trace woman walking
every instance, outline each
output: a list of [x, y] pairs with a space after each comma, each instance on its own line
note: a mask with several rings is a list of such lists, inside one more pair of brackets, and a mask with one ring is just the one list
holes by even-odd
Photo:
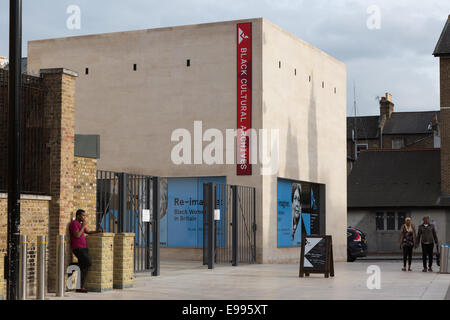
[[408, 259], [408, 271], [411, 271], [412, 254], [413, 250], [416, 240], [416, 234], [414, 225], [411, 222], [411, 218], [407, 217], [405, 220], [405, 224], [402, 225], [400, 233], [400, 238], [399, 240], [400, 244], [400, 248], [403, 249], [403, 266], [402, 271], [406, 271], [406, 263]]

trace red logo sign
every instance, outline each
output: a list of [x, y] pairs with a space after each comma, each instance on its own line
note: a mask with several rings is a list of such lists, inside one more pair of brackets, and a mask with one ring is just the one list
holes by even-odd
[[250, 141], [251, 115], [252, 81], [252, 33], [252, 27], [251, 23], [237, 24], [237, 127], [238, 131], [237, 138], [237, 175], [252, 175], [252, 170], [250, 162]]

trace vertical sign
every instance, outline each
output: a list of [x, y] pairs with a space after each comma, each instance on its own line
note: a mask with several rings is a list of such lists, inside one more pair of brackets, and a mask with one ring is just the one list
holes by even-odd
[[252, 80], [252, 33], [252, 23], [243, 23], [237, 25], [237, 127], [238, 131], [237, 140], [237, 175], [251, 175], [252, 173], [250, 161], [250, 141], [251, 115]]

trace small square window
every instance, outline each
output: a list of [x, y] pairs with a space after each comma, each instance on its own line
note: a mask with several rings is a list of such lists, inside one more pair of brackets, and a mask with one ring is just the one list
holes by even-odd
[[89, 68], [85, 68], [85, 74], [88, 75], [89, 73]]
[[392, 149], [400, 149], [404, 147], [404, 139], [402, 138], [394, 138], [392, 141]]
[[187, 59], [187, 67], [190, 67], [190, 59]]
[[133, 70], [136, 71], [137, 69], [137, 64], [134, 64], [133, 66]]

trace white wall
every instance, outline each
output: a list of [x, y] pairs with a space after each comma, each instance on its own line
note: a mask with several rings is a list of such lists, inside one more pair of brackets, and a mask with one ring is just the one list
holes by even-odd
[[[391, 231], [377, 231], [375, 222], [376, 210], [352, 209], [348, 209], [348, 225], [359, 229], [365, 233], [367, 238], [369, 253], [393, 253], [391, 252], [401, 253], [398, 242], [399, 236], [399, 230]], [[411, 217], [412, 221], [416, 228], [416, 233], [424, 215], [425, 216], [430, 216], [431, 219], [436, 221], [437, 227], [437, 234], [439, 242], [442, 244], [450, 241], [448, 227], [449, 213], [444, 209], [430, 209], [414, 208], [407, 211], [407, 216]], [[421, 252], [420, 246], [413, 252]], [[381, 209], [378, 211], [385, 211], [387, 210]]]
[[[280, 129], [280, 164], [279, 177], [322, 184], [326, 184], [326, 233], [332, 235], [335, 259], [346, 260], [346, 185], [347, 181], [346, 168], [346, 66], [341, 62], [269, 22], [264, 20], [263, 33], [263, 127], [269, 129]], [[298, 260], [299, 252], [298, 248], [277, 248], [277, 176], [263, 176], [263, 187], [264, 233], [270, 235], [264, 238], [264, 261]]]

